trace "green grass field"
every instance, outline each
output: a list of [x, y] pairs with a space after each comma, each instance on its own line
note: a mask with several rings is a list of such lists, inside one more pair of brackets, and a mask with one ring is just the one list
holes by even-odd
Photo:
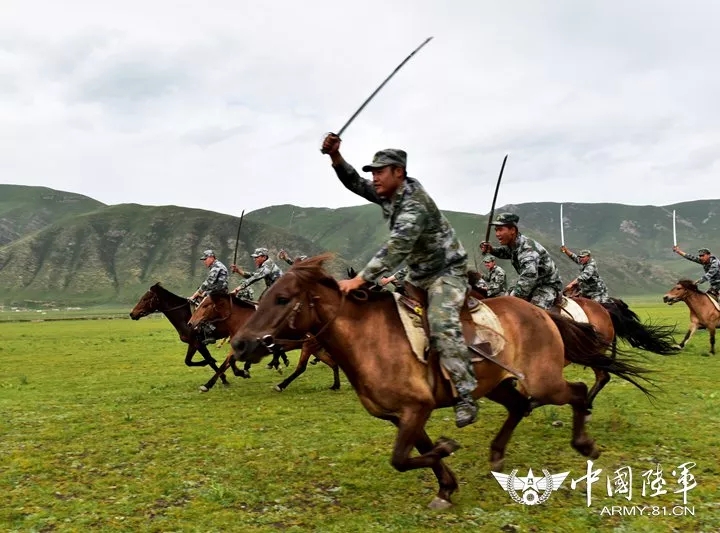
[[[654, 405], [630, 385], [614, 378], [597, 399], [589, 431], [603, 451], [593, 468], [603, 468], [599, 481], [592, 486], [592, 506], [586, 506], [585, 484], [572, 491], [571, 480], [585, 475], [587, 461], [570, 447], [570, 407], [541, 407], [519, 425], [508, 448], [505, 473], [518, 468], [518, 474], [571, 471], [561, 488], [540, 506], [517, 505], [490, 475], [488, 461], [488, 445], [504, 420], [504, 409], [488, 401], [481, 402], [481, 421], [466, 429], [455, 429], [451, 410], [436, 411], [427, 428], [433, 440], [442, 434], [457, 439], [464, 447], [448, 460], [462, 484], [451, 510], [436, 513], [426, 508], [437, 487], [431, 471], [395, 472], [389, 461], [395, 430], [389, 424], [367, 416], [343, 375], [341, 391], [331, 392], [332, 372], [323, 365], [313, 366], [281, 395], [271, 389], [282, 378], [259, 364], [249, 381], [229, 376], [231, 387], [218, 386], [206, 395], [197, 390], [211, 375], [208, 368], [187, 368], [183, 363], [185, 347], [162, 316], [140, 320], [82, 320], [0, 323], [0, 530], [6, 531], [345, 531], [720, 531], [720, 469], [716, 458], [720, 443], [720, 356], [702, 357], [708, 348], [707, 332], [699, 332], [685, 351], [674, 357], [651, 356], [647, 361], [663, 390]], [[683, 501], [671, 470], [691, 460], [697, 486], [687, 494], [694, 516], [661, 516]], [[684, 332], [688, 313], [684, 304], [671, 307], [637, 303], [636, 310], [657, 320], [679, 323], [678, 338]], [[633, 469], [632, 500], [607, 495], [606, 476], [625, 465]], [[642, 496], [642, 473], [657, 463], [662, 466], [667, 495]], [[608, 516], [600, 511], [610, 506], [651, 506], [643, 516]], [[571, 378], [593, 379], [591, 371], [572, 367], [565, 372]], [[219, 360], [226, 350], [212, 348]]]

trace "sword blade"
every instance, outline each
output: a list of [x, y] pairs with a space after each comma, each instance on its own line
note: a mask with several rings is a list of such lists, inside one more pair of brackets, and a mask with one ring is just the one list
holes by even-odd
[[674, 246], [677, 246], [677, 241], [676, 222], [676, 217], [675, 210], [673, 210], [673, 240]]
[[485, 238], [485, 242], [489, 242], [490, 230], [494, 214], [496, 203], [498, 193], [508, 155], [507, 153], [503, 160], [496, 186], [489, 215], [486, 231]]
[[563, 246], [565, 246], [564, 231], [564, 227], [563, 208], [563, 204], [561, 204], [560, 207], [560, 224], [561, 244]]
[[237, 264], [237, 254], [241, 229], [244, 216], [244, 209], [241, 214], [236, 237], [235, 249], [234, 250], [233, 263], [231, 264]]

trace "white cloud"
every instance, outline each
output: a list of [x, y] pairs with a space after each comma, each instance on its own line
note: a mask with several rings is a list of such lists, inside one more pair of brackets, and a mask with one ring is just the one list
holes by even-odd
[[359, 168], [380, 147], [401, 147], [409, 151], [409, 173], [421, 180], [444, 209], [486, 213], [503, 154], [511, 153], [498, 202], [558, 201], [657, 204], [715, 197], [720, 143], [719, 109], [715, 102], [720, 82], [715, 66], [719, 46], [715, 25], [720, 9], [713, 3], [639, 1], [485, 2], [377, 1], [361, 3], [216, 1], [202, 4], [165, 1], [70, 1], [53, 3], [28, 1], [4, 3], [0, 31], [0, 169], [4, 182], [47, 186], [83, 193], [108, 203], [177, 204], [231, 213], [282, 203], [336, 207], [364, 202], [338, 184], [326, 158], [317, 151], [324, 131], [337, 129], [395, 66], [427, 36], [436, 37], [380, 93], [345, 133], [343, 154]]

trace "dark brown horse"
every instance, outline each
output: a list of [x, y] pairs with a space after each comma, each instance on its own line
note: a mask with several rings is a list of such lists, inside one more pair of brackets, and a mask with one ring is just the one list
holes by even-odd
[[[228, 331], [231, 337], [242, 329], [255, 311], [254, 305], [226, 294], [211, 294], [202, 301], [188, 321], [188, 326], [194, 330], [202, 323], [211, 323], [217, 326], [222, 324], [223, 329]], [[337, 391], [340, 387], [339, 371], [338, 366], [321, 346], [313, 339], [303, 344], [299, 360], [295, 371], [283, 381], [275, 386], [275, 391], [282, 392], [293, 381], [306, 370], [309, 358], [313, 355], [333, 369], [333, 384], [329, 389]], [[215, 374], [200, 390], [206, 392], [213, 387], [219, 375], [235, 363], [231, 352]], [[249, 377], [249, 368], [250, 362], [246, 362], [246, 377]], [[279, 350], [274, 353], [279, 354]]]
[[710, 300], [708, 295], [700, 290], [694, 282], [688, 279], [682, 279], [667, 293], [663, 296], [663, 302], [671, 305], [680, 301], [684, 301], [690, 311], [690, 326], [678, 348], [683, 349], [697, 329], [707, 328], [710, 339], [710, 354], [714, 355], [715, 337], [716, 328], [720, 326], [720, 312]]
[[[460, 447], [455, 441], [443, 438], [433, 443], [424, 429], [433, 409], [452, 406], [454, 401], [449, 383], [440, 376], [438, 359], [432, 354], [427, 365], [418, 361], [407, 338], [393, 296], [385, 292], [362, 292], [344, 298], [336, 281], [321, 266], [331, 255], [322, 255], [296, 264], [270, 288], [259, 303], [258, 311], [230, 342], [241, 361], [258, 362], [275, 343], [287, 346], [304, 341], [307, 333], [312, 334], [333, 356], [345, 373], [367, 411], [373, 416], [390, 421], [398, 427], [391, 463], [399, 471], [431, 467], [438, 481], [439, 490], [430, 507], [447, 508], [458, 485], [455, 474], [441, 461]], [[502, 469], [506, 446], [514, 429], [534, 404], [571, 405], [573, 410], [572, 446], [584, 456], [595, 458], [601, 453], [585, 430], [588, 390], [583, 382], [568, 383], [562, 375], [566, 360], [593, 368], [601, 368], [625, 379], [649, 394], [637, 380], [646, 370], [602, 354], [609, 347], [590, 325], [577, 323], [543, 311], [523, 300], [511, 297], [498, 297], [485, 301], [501, 322], [506, 343], [497, 358], [523, 375], [514, 387], [514, 375], [484, 358], [473, 366], [478, 382], [474, 397], [486, 397], [507, 407], [508, 418], [491, 445], [492, 470]], [[467, 341], [471, 342], [475, 335], [474, 325], [463, 328]], [[413, 447], [421, 454], [416, 457], [410, 456]]]
[[[199, 337], [190, 328], [187, 323], [192, 313], [191, 307], [187, 298], [177, 295], [164, 288], [160, 283], [156, 283], [142, 296], [130, 313], [131, 319], [136, 320], [157, 312], [163, 313], [179, 334], [180, 340], [189, 345], [184, 359], [187, 366], [210, 366], [217, 374], [219, 370], [217, 362], [211, 355]], [[193, 357], [198, 351], [203, 357], [203, 361], [193, 361]], [[221, 372], [220, 377], [223, 383], [228, 384], [225, 374]]]

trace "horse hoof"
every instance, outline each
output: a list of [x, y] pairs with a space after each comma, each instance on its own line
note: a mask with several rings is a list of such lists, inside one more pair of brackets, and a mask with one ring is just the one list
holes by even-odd
[[274, 388], [275, 391], [278, 392], [283, 392], [284, 389], [279, 386], [281, 385], [276, 385]]
[[495, 472], [502, 472], [504, 467], [504, 459], [498, 459], [500, 460], [491, 461], [491, 470]]
[[589, 413], [585, 415], [584, 422], [586, 423], [590, 422], [592, 418], [592, 414], [590, 413]]
[[599, 458], [601, 454], [600, 449], [595, 446], [593, 446], [593, 448], [588, 456], [592, 459], [594, 460]]
[[207, 392], [210, 390], [204, 385], [203, 385], [199, 387], [199, 391], [202, 392]]
[[429, 509], [434, 510], [445, 510], [452, 507], [452, 503], [442, 498], [436, 496], [430, 503], [428, 506]]
[[448, 456], [453, 454], [456, 451], [461, 448], [461, 445], [455, 441], [444, 437], [440, 437], [436, 442], [434, 447], [435, 451], [439, 451], [445, 452]]

